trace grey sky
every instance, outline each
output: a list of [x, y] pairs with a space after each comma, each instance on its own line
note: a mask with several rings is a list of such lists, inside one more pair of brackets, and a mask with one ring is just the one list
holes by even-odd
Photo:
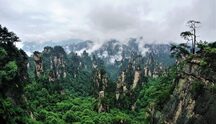
[[193, 19], [201, 21], [202, 24], [198, 32], [200, 36], [199, 39], [210, 41], [216, 41], [216, 0], [0, 0], [0, 23], [16, 33], [23, 41], [37, 41], [58, 40], [71, 39], [69, 38], [78, 39], [91, 40], [99, 42], [113, 38], [123, 41], [131, 37], [138, 37], [143, 36], [145, 41], [155, 41], [159, 42], [172, 41], [178, 42], [182, 40], [179, 35], [181, 31], [187, 30], [185, 24], [188, 20]]

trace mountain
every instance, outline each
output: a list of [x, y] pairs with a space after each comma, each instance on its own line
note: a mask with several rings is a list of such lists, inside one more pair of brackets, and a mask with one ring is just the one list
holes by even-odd
[[31, 41], [27, 41], [22, 43], [22, 47], [21, 48], [31, 55], [34, 51], [42, 51], [45, 46], [49, 46], [53, 47], [59, 45], [64, 47], [66, 51], [70, 51], [69, 46], [73, 44], [80, 43], [78, 42], [83, 42], [83, 40], [77, 39], [67, 39], [69, 40], [55, 41], [45, 41], [41, 42]]
[[[169, 66], [174, 64], [174, 59], [170, 57], [170, 45], [166, 44], [145, 44], [145, 42], [141, 39], [143, 38], [134, 39], [136, 38], [131, 38], [127, 43], [123, 43], [114, 39], [108, 41], [101, 44], [98, 44], [92, 41], [83, 41], [79, 40], [78, 42], [75, 42], [75, 40], [71, 41], [72, 42], [66, 41], [62, 42], [59, 46], [60, 46], [65, 50], [68, 55], [73, 57], [76, 53], [78, 56], [74, 58], [78, 58], [81, 57], [83, 53], [87, 52], [91, 58], [95, 57], [96, 59], [100, 59], [104, 64], [104, 66], [107, 72], [111, 77], [112, 80], [116, 79], [118, 74], [128, 66], [128, 63], [133, 63], [133, 69], [134, 67], [139, 65], [142, 69], [143, 68], [147, 65], [153, 69], [153, 64], [155, 67], [159, 65], [163, 68], [168, 68]], [[51, 47], [55, 44], [51, 44], [53, 45], [49, 47]], [[44, 51], [46, 51], [45, 48]]]
[[[98, 124], [159, 124], [163, 123], [170, 124], [215, 124], [216, 102], [215, 98], [216, 90], [215, 84], [216, 80], [215, 76], [216, 72], [216, 42], [211, 43], [203, 42], [198, 43], [196, 53], [191, 53], [187, 44], [174, 45], [170, 46], [166, 44], [144, 44], [142, 38], [136, 39], [131, 39], [126, 43], [122, 43], [116, 40], [111, 40], [99, 45], [91, 41], [84, 41], [68, 44], [52, 46], [45, 46], [42, 51], [34, 51], [32, 56], [27, 56], [24, 51], [17, 48], [14, 44], [20, 40], [13, 32], [9, 32], [6, 27], [0, 27], [0, 97], [0, 123], [19, 123], [23, 124], [27, 123], [56, 123], [65, 124], [69, 123]], [[169, 53], [170, 47], [172, 55], [177, 58], [171, 59]]]
[[[60, 41], [38, 42], [24, 42], [23, 45], [22, 49], [23, 49], [28, 53], [32, 53], [35, 51], [40, 51], [44, 50], [42, 48], [46, 46], [50, 46], [53, 47], [58, 45], [63, 47], [67, 53], [74, 52], [80, 55], [85, 51], [86, 51], [91, 54], [101, 58], [106, 62], [110, 64], [116, 63], [114, 62], [117, 61], [121, 61], [121, 60], [126, 58], [130, 58], [134, 55], [146, 56], [147, 55], [151, 53], [156, 55], [165, 65], [169, 65], [173, 63], [170, 59], [169, 54], [170, 56], [169, 50], [170, 52], [170, 45], [168, 44], [152, 44], [146, 43], [139, 38], [138, 39], [132, 38], [126, 43], [123, 43], [119, 41], [115, 40], [110, 40], [101, 44], [95, 43], [97, 42], [89, 41], [90, 40], [85, 41], [77, 39], [75, 39]], [[160, 56], [164, 56], [161, 59]], [[165, 59], [166, 60], [168, 61], [166, 63]]]

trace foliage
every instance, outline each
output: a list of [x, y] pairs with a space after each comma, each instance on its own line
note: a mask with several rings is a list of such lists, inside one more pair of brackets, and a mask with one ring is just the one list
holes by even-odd
[[21, 123], [32, 122], [34, 121], [30, 119], [27, 114], [25, 110], [24, 105], [23, 106], [15, 105], [13, 99], [9, 98], [5, 98], [1, 97], [0, 100], [0, 117], [1, 123], [9, 123], [7, 124], [16, 123]]
[[191, 93], [194, 98], [195, 99], [196, 99], [198, 95], [202, 94], [203, 90], [204, 90], [204, 86], [202, 82], [198, 81], [194, 81], [192, 84], [192, 86]]
[[173, 89], [173, 82], [171, 77], [161, 77], [157, 79], [151, 79], [141, 91], [139, 97], [139, 99], [137, 101], [137, 107], [138, 105], [140, 109], [143, 108], [145, 108], [151, 105], [152, 104], [154, 104], [157, 108], [161, 109], [163, 105], [169, 98], [170, 95]]
[[70, 91], [71, 94], [78, 96], [88, 96], [92, 94], [93, 92], [92, 81], [91, 77], [91, 73], [87, 71], [82, 71], [78, 72], [78, 73], [76, 78], [66, 78], [61, 80], [61, 86], [66, 90]]
[[6, 80], [11, 80], [16, 76], [17, 70], [18, 69], [17, 65], [15, 61], [11, 61], [7, 63], [4, 68], [5, 72], [5, 76]]
[[[19, 41], [18, 37], [11, 32], [8, 32], [6, 28], [0, 28], [0, 56], [0, 78], [1, 76], [0, 83], [1, 94], [0, 101], [0, 121], [7, 123], [33, 123], [38, 124], [42, 123], [49, 124], [62, 123], [60, 124], [69, 123], [94, 124], [117, 124], [122, 123], [126, 124], [137, 123], [148, 123], [150, 117], [148, 113], [148, 107], [152, 102], [156, 105], [163, 104], [168, 97], [170, 90], [171, 83], [165, 83], [167, 78], [152, 79], [147, 85], [140, 86], [134, 91], [127, 93], [129, 97], [121, 99], [122, 105], [129, 109], [121, 109], [115, 104], [115, 90], [116, 86], [113, 82], [118, 73], [123, 70], [126, 70], [126, 81], [128, 90], [133, 82], [134, 74], [134, 69], [132, 63], [127, 59], [123, 62], [123, 66], [121, 68], [117, 62], [117, 60], [115, 65], [106, 65], [102, 59], [94, 55], [91, 58], [85, 50], [81, 56], [73, 52], [68, 55], [61, 46], [49, 47], [45, 47], [41, 55], [43, 64], [44, 71], [41, 76], [35, 79], [34, 72], [34, 61], [32, 57], [27, 61], [28, 57], [23, 50], [19, 50], [13, 43]], [[54, 70], [60, 72], [65, 71], [69, 74], [64, 78], [60, 78], [53, 81], [49, 81], [49, 72]], [[132, 53], [134, 61], [137, 61], [135, 67], [141, 67], [143, 61], [137, 53]], [[97, 111], [99, 102], [107, 105], [107, 111], [99, 113]], [[137, 102], [137, 110], [133, 111], [130, 110], [131, 104], [137, 100], [134, 97], [140, 96]], [[98, 91], [105, 91], [105, 97], [102, 99], [97, 99]], [[116, 47], [113, 49], [110, 47], [109, 51], [112, 56], [120, 48]], [[98, 87], [95, 87], [96, 80], [100, 83]], [[28, 74], [27, 71], [27, 62], [29, 63]], [[138, 49], [137, 45], [132, 49]], [[112, 80], [108, 77], [112, 75]], [[5, 36], [6, 33], [9, 36]], [[161, 90], [159, 87], [161, 85]]]
[[48, 90], [44, 88], [39, 88], [43, 85], [40, 86], [35, 83], [28, 85], [25, 90], [26, 91], [27, 103], [30, 108], [29, 108], [33, 113], [34, 117], [38, 122], [49, 123], [80, 123], [105, 124], [116, 123], [116, 124], [122, 121], [126, 123], [130, 123], [133, 121], [137, 122], [131, 118], [134, 116], [125, 112], [121, 111], [117, 109], [112, 109], [108, 112], [97, 113], [94, 109], [95, 104], [97, 100], [91, 97], [77, 97], [71, 96], [68, 94], [62, 95], [57, 93], [53, 93], [51, 94]]
[[6, 50], [5, 49], [0, 47], [0, 55], [1, 59], [5, 57], [7, 54]]
[[9, 45], [13, 45], [14, 42], [19, 42], [19, 40], [20, 42], [19, 37], [17, 37], [15, 33], [11, 32], [10, 33], [6, 27], [2, 27], [0, 24], [0, 43], [4, 43]]
[[19, 50], [13, 43], [19, 41], [19, 39], [13, 32], [9, 32], [7, 28], [0, 25], [0, 92], [0, 119], [1, 123], [22, 123], [29, 122], [31, 121], [27, 115], [25, 103], [22, 94], [23, 96], [23, 88], [25, 85], [27, 77], [27, 65], [26, 67], [27, 61], [27, 56], [23, 50]]
[[190, 29], [190, 31], [185, 31], [180, 34], [180, 36], [184, 38], [185, 40], [190, 41], [191, 41], [191, 53], [194, 54], [195, 54], [196, 50], [197, 41], [195, 40], [197, 40], [197, 36], [196, 31], [200, 24], [200, 22], [198, 21], [193, 20], [189, 20], [187, 23], [187, 24]]
[[[126, 58], [122, 64], [121, 68], [116, 60], [115, 65], [105, 65], [103, 60], [94, 56], [91, 58], [85, 50], [81, 56], [72, 52], [67, 56], [65, 51], [61, 46], [49, 47], [45, 47], [46, 50], [42, 53], [44, 67], [46, 71], [43, 75], [36, 79], [34, 79], [33, 72], [34, 63], [31, 57], [28, 62], [30, 63], [28, 74], [30, 78], [29, 83], [26, 83], [27, 75], [27, 57], [24, 51], [18, 50], [15, 46], [5, 39], [4, 33], [8, 30], [2, 27], [1, 29], [3, 36], [0, 37], [1, 42], [0, 47], [0, 87], [1, 91], [0, 98], [0, 121], [7, 123], [28, 123], [63, 124], [67, 123], [88, 124], [145, 124], [152, 123], [151, 119], [157, 116], [160, 116], [165, 104], [169, 101], [171, 95], [186, 63], [190, 60], [197, 59], [199, 60], [199, 65], [201, 68], [199, 73], [208, 80], [216, 81], [215, 77], [210, 76], [215, 75], [216, 69], [215, 59], [216, 53], [216, 43], [202, 43], [198, 44], [199, 50], [196, 55], [191, 55], [189, 51], [190, 47], [186, 44], [172, 45], [171, 48], [171, 54], [175, 57], [183, 61], [177, 65], [170, 68], [156, 78], [146, 77], [142, 75], [140, 82], [135, 89], [130, 90], [132, 84], [134, 80], [134, 75], [135, 67], [143, 68], [141, 63], [145, 60], [140, 59], [138, 55], [134, 53], [134, 61], [140, 61], [134, 65]], [[60, 63], [66, 67], [66, 70], [69, 76], [50, 82], [47, 73], [52, 70], [49, 68], [53, 63], [49, 61], [53, 56], [61, 58]], [[112, 83], [116, 80], [115, 76], [123, 70], [125, 71], [125, 81], [127, 92], [119, 98], [120, 105], [115, 102], [115, 92], [116, 84]], [[200, 81], [194, 80], [191, 87], [191, 93], [194, 98], [203, 92], [204, 86]], [[97, 110], [100, 103], [105, 104], [108, 108], [106, 112], [98, 112]], [[154, 70], [155, 62], [154, 63], [153, 52], [147, 57], [150, 57], [152, 63], [149, 63], [150, 69]], [[185, 38], [190, 35], [195, 35], [190, 32], [184, 32], [180, 35]], [[101, 98], [97, 98], [99, 91], [105, 91], [105, 95]], [[111, 46], [109, 51], [112, 56], [118, 48], [111, 49]], [[139, 48], [133, 42], [129, 43], [134, 46], [134, 50]], [[132, 103], [136, 108], [131, 112], [131, 107]], [[215, 86], [211, 86], [211, 90], [215, 92]], [[13, 43], [17, 39], [11, 39]], [[109, 79], [110, 74], [112, 80]], [[10, 36], [15, 37], [11, 34]]]
[[185, 57], [191, 53], [187, 50], [190, 48], [187, 44], [183, 43], [182, 43], [178, 45], [176, 45], [172, 44], [171, 47], [170, 52], [171, 50], [171, 56], [177, 58], [177, 59], [181, 59]]
[[216, 71], [216, 62], [215, 64], [216, 58], [215, 59], [216, 53], [216, 42], [208, 43], [208, 44], [205, 42], [200, 42], [198, 45], [199, 49], [200, 50], [196, 52], [199, 54], [195, 57], [197, 58], [201, 61], [200, 62], [199, 64], [201, 69], [200, 70], [201, 75], [204, 77], [206, 77], [204, 78], [213, 82], [215, 82], [216, 80], [215, 76], [213, 76]]

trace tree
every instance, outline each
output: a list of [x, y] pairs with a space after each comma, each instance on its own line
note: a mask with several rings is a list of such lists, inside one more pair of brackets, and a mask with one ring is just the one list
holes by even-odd
[[199, 26], [200, 22], [198, 21], [193, 20], [189, 20], [187, 23], [187, 24], [190, 29], [190, 31], [186, 31], [181, 33], [180, 36], [184, 38], [185, 40], [190, 41], [191, 41], [192, 44], [190, 45], [192, 46], [191, 51], [192, 54], [195, 54], [197, 41], [196, 37], [197, 39], [196, 29], [200, 27]]
[[171, 44], [171, 49], [170, 50], [171, 52], [171, 56], [176, 58], [177, 59], [182, 59], [186, 57], [188, 55], [189, 55], [190, 52], [188, 50], [189, 46], [185, 43], [182, 43], [178, 45]]
[[18, 38], [15, 33], [11, 32], [10, 33], [6, 27], [2, 27], [0, 24], [0, 42], [3, 43], [7, 43], [5, 44], [11, 45], [15, 42], [20, 42], [19, 36]]

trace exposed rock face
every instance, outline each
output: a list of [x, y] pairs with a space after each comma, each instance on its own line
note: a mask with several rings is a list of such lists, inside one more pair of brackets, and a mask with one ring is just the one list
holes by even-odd
[[140, 69], [139, 69], [135, 71], [134, 75], [134, 79], [132, 87], [132, 91], [133, 90], [137, 87], [137, 85], [139, 82], [141, 78], [141, 73]]
[[66, 76], [65, 65], [63, 57], [63, 55], [59, 56], [53, 56], [51, 61], [52, 65], [51, 63], [53, 71], [54, 75], [54, 76], [56, 79], [65, 78]]
[[176, 88], [172, 97], [165, 109], [168, 113], [164, 114], [166, 119], [166, 121], [165, 122], [169, 124], [180, 123], [181, 120], [182, 122], [181, 118], [184, 119], [185, 122], [188, 123], [190, 117], [195, 116], [195, 113], [193, 112], [195, 105], [195, 101], [196, 100], [192, 99], [192, 94], [190, 92], [192, 87], [191, 86], [192, 80], [190, 79], [186, 79], [182, 78], [178, 80], [180, 81], [179, 82]]
[[155, 55], [154, 52], [153, 52], [149, 53], [149, 54], [146, 59], [146, 63], [144, 67], [144, 75], [150, 77], [156, 78], [157, 77], [161, 74], [164, 69], [164, 67], [162, 63], [156, 60], [158, 59], [156, 59], [157, 57], [156, 53]]
[[98, 100], [99, 98], [98, 106], [98, 110], [99, 114], [101, 112], [107, 111], [106, 104], [103, 103], [103, 99], [105, 99], [105, 96], [104, 91], [100, 91], [99, 93]]
[[63, 48], [59, 46], [55, 46], [54, 48], [50, 47], [45, 47], [42, 53], [38, 52], [34, 52], [34, 53], [33, 57], [35, 61], [36, 75], [38, 77], [40, 77], [41, 73], [44, 72], [48, 75], [49, 81], [54, 81], [61, 78], [65, 78], [67, 74], [66, 73], [66, 64], [65, 60], [66, 54]]
[[149, 69], [146, 65], [144, 68], [144, 74], [145, 76], [149, 76], [150, 74], [149, 73]]
[[117, 86], [116, 89], [116, 100], [119, 100], [120, 95], [124, 95], [122, 94], [125, 93], [127, 90], [125, 82], [125, 73], [123, 70], [122, 72], [118, 79], [116, 86]]
[[162, 63], [158, 64], [157, 64], [155, 68], [154, 67], [153, 78], [155, 78], [159, 76], [163, 73], [164, 70], [161, 64]]
[[43, 54], [45, 55], [46, 54], [49, 59], [48, 65], [50, 65], [50, 69], [48, 70], [52, 70], [49, 73], [49, 81], [55, 81], [56, 79], [65, 78], [67, 74], [66, 73], [66, 61], [65, 63], [66, 54], [63, 48], [59, 46], [56, 46], [53, 48], [48, 47], [44, 48]]
[[95, 90], [96, 88], [96, 93], [94, 94], [98, 95], [98, 112], [100, 112], [107, 111], [108, 109], [108, 104], [107, 106], [104, 102], [104, 99], [106, 99], [105, 97], [106, 89], [108, 86], [108, 78], [105, 72], [106, 71], [101, 69], [95, 68], [93, 80], [95, 84], [94, 83]]
[[36, 77], [40, 77], [40, 76], [43, 71], [42, 58], [42, 54], [40, 52], [36, 51], [33, 53], [33, 57], [35, 62], [35, 73]]
[[155, 65], [154, 54], [152, 53], [154, 52], [150, 53], [148, 58], [147, 59], [147, 65], [146, 63], [147, 69], [147, 75], [152, 77], [154, 73]]
[[[142, 79], [141, 77], [144, 76], [139, 66], [134, 70], [130, 64], [128, 67], [129, 68], [124, 71], [122, 71], [116, 83], [116, 98], [117, 106], [120, 107], [125, 107], [132, 110], [135, 110], [136, 106], [135, 102], [137, 98], [137, 96], [136, 92], [138, 91], [142, 84], [141, 84], [143, 80]], [[129, 106], [125, 106], [124, 104], [124, 100], [129, 98], [130, 104]]]
[[[167, 104], [164, 108], [162, 112], [163, 117], [158, 122], [158, 123], [177, 124], [214, 124], [216, 121], [216, 107], [215, 109], [216, 104], [216, 100], [215, 91], [210, 88], [214, 86], [214, 82], [210, 83], [203, 75], [200, 75], [199, 62], [198, 60], [192, 60], [190, 64], [186, 65], [183, 69], [183, 73], [178, 81], [178, 83], [174, 90], [173, 94]], [[195, 63], [193, 62], [196, 61]]]

